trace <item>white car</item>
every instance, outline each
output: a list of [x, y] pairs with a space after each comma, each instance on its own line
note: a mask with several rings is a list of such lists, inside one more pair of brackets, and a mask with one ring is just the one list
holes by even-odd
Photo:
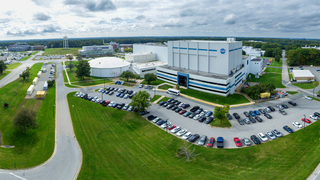
[[108, 105], [108, 107], [112, 107], [114, 104], [114, 102], [112, 100]]
[[310, 100], [310, 101], [313, 100], [311, 97], [306, 96], [305, 99]]
[[302, 128], [303, 127], [299, 122], [295, 121], [291, 124], [293, 124], [295, 126], [299, 128]]
[[251, 141], [247, 138], [243, 138], [243, 144], [245, 144], [247, 146], [251, 146]]
[[198, 114], [192, 118], [195, 120], [198, 120], [201, 116], [202, 115]]
[[284, 135], [281, 133], [277, 130], [276, 129], [272, 129], [271, 133], [272, 132], [276, 137], [282, 137]]
[[167, 122], [167, 123], [162, 124], [160, 127], [163, 129], [165, 129], [167, 126], [168, 125], [172, 123], [168, 121]]
[[175, 134], [178, 136], [182, 136], [187, 133], [187, 129], [183, 129], [181, 130]]
[[159, 117], [158, 117], [153, 120], [151, 121], [154, 123], [155, 123], [163, 118]]
[[284, 109], [282, 105], [276, 105], [280, 110]]
[[97, 91], [100, 92], [104, 89], [102, 88], [101, 88]]
[[268, 141], [268, 139], [262, 132], [258, 134], [258, 136], [261, 140], [265, 142], [266, 141]]
[[318, 120], [319, 118], [319, 117], [314, 115], [313, 113], [311, 116], [310, 114], [310, 118], [315, 119], [313, 120]]
[[182, 127], [178, 126], [176, 127], [169, 132], [173, 133], [176, 133], [182, 129], [180, 128]]
[[127, 99], [129, 96], [129, 94], [127, 94], [122, 98]]
[[121, 109], [126, 110], [129, 108], [129, 105], [127, 104]]
[[272, 111], [267, 107], [263, 109], [265, 110], [265, 111], [269, 113]]
[[271, 139], [273, 140], [276, 139], [276, 136], [270, 132], [268, 130], [266, 133], [266, 137], [267, 136]]
[[188, 132], [182, 136], [182, 139], [185, 140], [189, 139], [192, 135], [192, 133], [190, 132]]

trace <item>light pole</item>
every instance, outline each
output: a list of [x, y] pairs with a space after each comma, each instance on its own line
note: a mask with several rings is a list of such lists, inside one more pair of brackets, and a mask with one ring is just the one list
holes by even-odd
[[304, 113], [304, 131], [305, 129], [305, 125], [306, 115]]

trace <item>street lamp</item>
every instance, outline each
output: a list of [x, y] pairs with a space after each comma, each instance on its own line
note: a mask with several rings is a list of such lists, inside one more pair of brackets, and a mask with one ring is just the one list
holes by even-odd
[[304, 117], [304, 122], [303, 120], [304, 124], [304, 131], [305, 129], [305, 125], [306, 115], [304, 114], [303, 113]]

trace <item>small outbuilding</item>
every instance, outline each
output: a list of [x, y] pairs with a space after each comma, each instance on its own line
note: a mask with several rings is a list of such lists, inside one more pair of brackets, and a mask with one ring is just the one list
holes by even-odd
[[130, 63], [122, 59], [114, 57], [105, 57], [101, 58], [97, 58], [93, 60], [89, 61], [89, 62], [91, 69], [91, 76], [100, 77], [118, 77], [122, 72], [127, 71], [129, 70], [130, 64]]
[[308, 70], [292, 70], [292, 74], [295, 81], [296, 80], [298, 82], [306, 82], [315, 81], [315, 76]]
[[46, 94], [46, 92], [44, 91], [37, 91], [36, 96], [36, 98], [40, 99], [44, 99]]

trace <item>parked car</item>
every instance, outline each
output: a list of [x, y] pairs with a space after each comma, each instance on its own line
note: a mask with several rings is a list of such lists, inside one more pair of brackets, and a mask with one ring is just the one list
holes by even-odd
[[198, 145], [202, 146], [205, 145], [207, 137], [206, 135], [203, 135], [200, 140], [199, 139]]
[[198, 120], [201, 116], [202, 115], [198, 114], [192, 118], [195, 120]]
[[281, 133], [277, 130], [276, 129], [272, 129], [271, 133], [272, 132], [276, 137], [282, 137], [284, 135]]
[[286, 125], [286, 126], [283, 127], [283, 129], [290, 133], [293, 133], [293, 131], [290, 127]]
[[257, 110], [252, 111], [257, 115], [260, 115], [260, 112]]
[[265, 110], [261, 109], [258, 109], [258, 110], [261, 114], [265, 114]]
[[175, 111], [177, 113], [181, 111], [183, 109], [178, 107]]
[[178, 136], [182, 136], [187, 133], [187, 129], [181, 129], [180, 131], [175, 134]]
[[203, 122], [206, 124], [208, 124], [212, 122], [214, 118], [213, 117], [209, 117]]
[[310, 101], [313, 100], [311, 97], [305, 96], [305, 99], [310, 100]]
[[169, 124], [167, 127], [168, 130], [171, 130], [175, 128], [176, 126], [172, 124]]
[[229, 120], [232, 120], [232, 116], [229, 114], [226, 115]]
[[167, 122], [163, 124], [160, 126], [162, 129], [166, 129], [169, 124], [171, 124], [171, 122], [167, 121]]
[[205, 116], [201, 116], [198, 120], [198, 122], [202, 122], [200, 123], [204, 122], [207, 118]]
[[312, 123], [311, 122], [310, 120], [306, 118], [305, 118], [300, 119], [304, 122], [308, 123]]
[[273, 113], [275, 110], [275, 108], [271, 106], [268, 106], [268, 107]]
[[150, 115], [146, 118], [150, 121], [153, 120], [158, 117], [154, 115]]
[[251, 124], [251, 121], [247, 118], [243, 118], [243, 121], [247, 124]]
[[118, 93], [117, 92], [116, 97], [119, 97], [121, 94], [122, 93]]
[[272, 116], [270, 114], [266, 113], [263, 115], [269, 119], [272, 119]]
[[141, 84], [140, 83], [139, 88], [141, 88], [145, 85]]
[[280, 104], [276, 105], [280, 110], [281, 110], [285, 108], [281, 106], [283, 105], [278, 105]]
[[123, 98], [126, 99], [129, 97], [129, 94], [125, 94]]
[[251, 137], [250, 135], [250, 139], [257, 145], [262, 143], [261, 142], [258, 138], [257, 136], [253, 135]]
[[311, 114], [310, 117], [311, 118], [315, 120], [318, 120], [319, 118], [319, 117], [313, 114]]
[[165, 104], [166, 103], [168, 102], [166, 101], [161, 101], [160, 103], [159, 101], [159, 106], [161, 106]]
[[197, 111], [200, 107], [199, 106], [195, 106], [189, 111], [193, 112]]
[[266, 136], [273, 140], [276, 139], [276, 136], [270, 132], [268, 130], [266, 133]]
[[236, 119], [240, 119], [240, 117], [238, 113], [233, 113], [233, 115], [235, 118]]
[[250, 115], [247, 111], [244, 111], [243, 114], [247, 117], [251, 116]]
[[247, 138], [243, 138], [243, 144], [245, 144], [247, 146], [251, 146], [251, 141]]
[[132, 111], [133, 110], [133, 106], [129, 106], [128, 111]]
[[314, 115], [319, 117], [320, 119], [320, 113], [318, 112], [314, 112]]
[[[251, 116], [255, 116], [257, 115], [253, 112], [255, 111], [249, 111], [249, 113]], [[247, 117], [248, 117], [248, 116], [247, 115]]]
[[190, 142], [194, 142], [201, 136], [199, 134], [195, 134], [191, 136], [188, 140]]
[[192, 119], [195, 115], [196, 117], [196, 113], [191, 113], [188, 117]]
[[112, 91], [108, 93], [110, 94], [108, 95], [113, 95], [114, 93], [114, 91]]
[[300, 122], [295, 121], [291, 123], [293, 124], [293, 125], [299, 128], [302, 128], [304, 126], [299, 123]]
[[217, 148], [223, 148], [224, 146], [224, 141], [223, 137], [218, 137], [217, 140]]
[[283, 115], [287, 115], [287, 113], [283, 110], [279, 109], [279, 113], [281, 113]]
[[184, 113], [183, 116], [186, 117], [190, 115], [192, 113], [188, 111]]
[[150, 113], [151, 112], [146, 110], [141, 112], [140, 111], [139, 115], [145, 115]]
[[176, 127], [169, 132], [173, 133], [176, 133], [182, 129], [180, 128], [182, 127], [178, 126]]
[[240, 125], [244, 125], [246, 123], [241, 119], [237, 119]]
[[268, 141], [268, 139], [261, 131], [259, 134], [258, 132], [258, 136], [262, 141], [266, 142], [264, 141]]
[[205, 146], [209, 147], [213, 147], [214, 141], [215, 143], [215, 138], [213, 137], [211, 137], [207, 143], [207, 145]]
[[236, 137], [235, 136], [234, 141], [237, 147], [242, 147], [242, 143], [238, 137]]
[[249, 120], [253, 123], [256, 123], [256, 120], [251, 116], [249, 116]]
[[262, 122], [263, 120], [258, 116], [255, 117], [255, 118], [258, 122]]
[[183, 110], [179, 111], [179, 114], [181, 115], [187, 112], [187, 110]]
[[267, 107], [265, 108], [264, 109], [266, 113], [270, 113], [272, 111]]
[[284, 104], [280, 105], [285, 109], [289, 108], [288, 107], [288, 106]]
[[[207, 117], [211, 116], [213, 113], [212, 111], [208, 111], [205, 115]], [[230, 114], [229, 113], [229, 115], [230, 115]]]
[[293, 101], [292, 101], [287, 102], [293, 106], [296, 106], [297, 104]]
[[188, 132], [182, 136], [182, 139], [186, 140], [190, 138], [192, 135], [192, 133], [190, 132]]

